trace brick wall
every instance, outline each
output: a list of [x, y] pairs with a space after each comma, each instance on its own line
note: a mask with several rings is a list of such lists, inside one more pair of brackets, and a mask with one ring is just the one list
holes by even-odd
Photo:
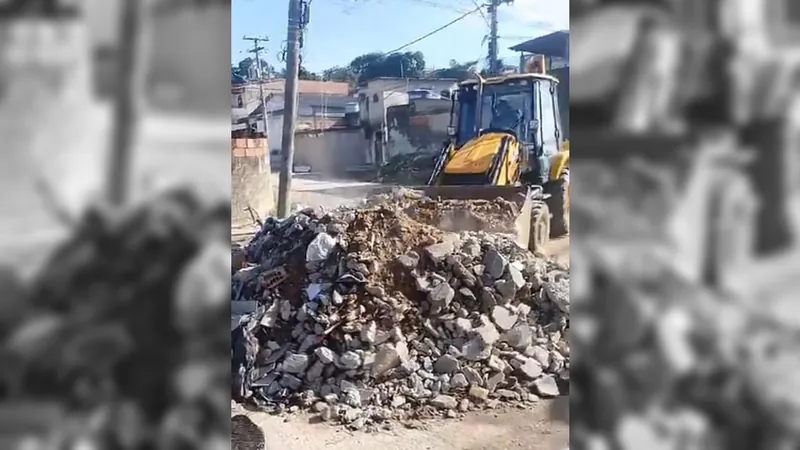
[[232, 159], [231, 177], [232, 187], [231, 208], [232, 222], [233, 226], [251, 224], [251, 218], [246, 209], [249, 205], [263, 218], [272, 212], [274, 205], [273, 188], [266, 139], [231, 139]]

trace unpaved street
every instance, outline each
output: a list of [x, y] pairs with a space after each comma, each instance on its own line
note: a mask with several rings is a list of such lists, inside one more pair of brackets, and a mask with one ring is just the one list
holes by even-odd
[[392, 450], [561, 450], [568, 447], [569, 438], [567, 406], [568, 398], [563, 397], [554, 401], [543, 401], [532, 410], [515, 410], [503, 412], [486, 412], [471, 414], [462, 420], [442, 420], [428, 423], [423, 428], [411, 429], [398, 424], [389, 431], [369, 434], [362, 432], [350, 432], [341, 427], [332, 427], [305, 416], [286, 421], [281, 418], [259, 413], [248, 413], [249, 417], [266, 432], [267, 450], [369, 450], [377, 449]]

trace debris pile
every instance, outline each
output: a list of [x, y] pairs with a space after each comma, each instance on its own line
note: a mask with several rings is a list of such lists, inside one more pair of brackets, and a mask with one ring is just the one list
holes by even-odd
[[568, 394], [569, 366], [569, 271], [529, 253], [508, 236], [479, 231], [447, 232], [413, 219], [406, 211], [433, 211], [431, 200], [398, 196], [370, 201], [365, 207], [328, 212], [306, 208], [283, 222], [270, 219], [244, 250], [248, 264], [233, 276], [233, 298], [252, 301], [255, 311], [242, 316], [232, 334], [236, 399], [276, 413], [311, 408], [324, 419], [343, 423], [354, 429], [369, 428], [389, 419], [410, 420], [444, 416], [453, 417], [470, 410], [516, 404], [522, 406], [539, 398]]
[[403, 185], [426, 185], [435, 167], [439, 152], [432, 152], [422, 151], [413, 153], [401, 154], [396, 155], [380, 167], [375, 182]]
[[[3, 320], [0, 377], [4, 399], [17, 404], [34, 400], [43, 403], [42, 412], [18, 419], [50, 435], [41, 448], [70, 448], [84, 446], [91, 448], [218, 448], [210, 446], [229, 446], [229, 380], [227, 370], [228, 330], [219, 330], [219, 323], [229, 315], [229, 255], [226, 242], [230, 227], [230, 209], [226, 202], [211, 204], [192, 190], [176, 189], [135, 207], [121, 211], [100, 206], [93, 207], [75, 224], [70, 238], [60, 245], [29, 285], [17, 289], [13, 320]], [[55, 410], [69, 414], [67, 421], [42, 422], [42, 418]]]

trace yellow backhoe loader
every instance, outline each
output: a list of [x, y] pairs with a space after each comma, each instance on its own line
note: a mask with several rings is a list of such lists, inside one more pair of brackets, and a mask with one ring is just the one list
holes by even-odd
[[498, 197], [518, 203], [520, 214], [517, 220], [517, 237], [521, 244], [533, 251], [541, 251], [551, 238], [569, 233], [569, 146], [563, 139], [557, 94], [558, 79], [542, 73], [499, 74], [485, 79], [480, 76], [460, 83], [453, 96], [449, 136], [427, 186], [422, 189], [429, 197], [448, 199], [477, 199], [492, 200]]

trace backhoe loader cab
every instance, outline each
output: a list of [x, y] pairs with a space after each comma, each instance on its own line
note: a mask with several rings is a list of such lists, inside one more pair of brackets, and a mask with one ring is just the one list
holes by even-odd
[[540, 73], [507, 74], [487, 79], [479, 78], [462, 82], [452, 97], [449, 137], [429, 181], [429, 192], [438, 194], [447, 191], [449, 196], [457, 192], [461, 198], [494, 200], [504, 190], [503, 198], [524, 197], [518, 229], [524, 243], [532, 250], [541, 249], [550, 237], [559, 237], [569, 233], [569, 151], [562, 139], [556, 78]]
[[488, 134], [509, 134], [519, 145], [519, 177], [528, 183], [544, 185], [551, 180], [550, 171], [554, 157], [559, 153], [563, 143], [557, 94], [557, 79], [546, 75], [531, 73], [511, 74], [483, 80], [471, 80], [462, 82], [452, 100], [450, 136], [456, 151], [461, 150], [470, 141]]

